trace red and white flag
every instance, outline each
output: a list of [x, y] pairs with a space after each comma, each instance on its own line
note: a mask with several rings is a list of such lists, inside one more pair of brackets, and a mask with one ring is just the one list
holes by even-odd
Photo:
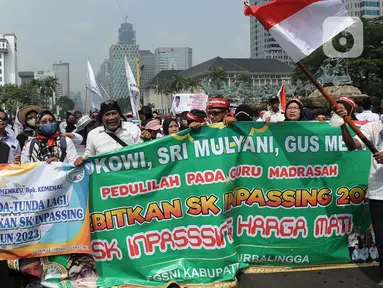
[[[354, 20], [350, 17], [344, 5], [341, 0], [274, 0], [262, 6], [245, 6], [245, 16], [255, 16], [274, 38], [279, 45], [283, 48], [293, 61], [298, 62], [310, 54], [325, 43], [354, 23]], [[338, 17], [331, 21], [331, 31], [324, 31], [324, 21], [330, 17]]]
[[280, 102], [280, 110], [285, 112], [287, 101], [286, 96], [285, 85], [285, 81], [283, 81], [283, 82], [280, 89], [278, 93], [278, 97]]

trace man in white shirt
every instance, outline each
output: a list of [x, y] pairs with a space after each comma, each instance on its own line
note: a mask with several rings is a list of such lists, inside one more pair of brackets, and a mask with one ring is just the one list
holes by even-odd
[[348, 236], [348, 247], [351, 261], [352, 259], [352, 255], [355, 248], [355, 245], [359, 243], [358, 242], [359, 232], [355, 230]]
[[92, 130], [88, 135], [84, 157], [80, 157], [75, 161], [75, 165], [82, 165], [85, 158], [96, 155], [113, 151], [123, 147], [133, 145], [142, 142], [140, 129], [133, 123], [122, 121], [122, 117], [121, 110], [117, 102], [110, 100], [101, 104], [100, 111], [98, 116], [103, 125]]
[[359, 249], [359, 245], [357, 244], [356, 243], [355, 248], [352, 255], [352, 261], [356, 263], [360, 262], [360, 258], [361, 254]]
[[367, 245], [363, 245], [363, 247], [360, 251], [360, 260], [363, 262], [367, 262], [367, 260], [369, 257], [369, 251], [367, 247], [365, 246]]
[[[383, 210], [383, 134], [383, 124], [380, 122], [371, 122], [364, 125], [360, 128], [361, 131], [365, 136], [376, 148], [379, 152], [372, 155], [372, 161], [368, 183], [368, 191], [369, 205], [373, 228], [375, 233], [376, 243], [379, 255], [380, 263], [379, 267], [381, 276], [383, 279], [383, 261], [381, 260], [383, 256], [383, 221], [381, 221], [381, 217]], [[355, 136], [355, 138], [352, 137], [345, 123], [341, 126], [342, 136], [344, 141], [349, 151], [364, 149], [366, 146], [359, 137]], [[340, 116], [344, 118], [347, 114], [346, 109], [341, 109], [335, 112]], [[376, 285], [383, 287], [383, 280]]]
[[263, 118], [263, 121], [272, 123], [283, 122], [285, 119], [285, 117], [283, 113], [280, 109], [279, 107], [280, 103], [279, 98], [276, 96], [272, 96], [269, 101], [270, 109], [269, 111], [265, 112], [262, 118]]
[[372, 261], [377, 261], [377, 262], [379, 261], [379, 257], [378, 250], [376, 247], [375, 243], [372, 243], [370, 248], [369, 251], [370, 259], [371, 257]]
[[363, 112], [356, 115], [357, 119], [360, 121], [376, 122], [380, 120], [379, 116], [377, 113], [373, 113], [371, 110], [372, 104], [371, 100], [369, 97], [365, 97], [362, 102]]

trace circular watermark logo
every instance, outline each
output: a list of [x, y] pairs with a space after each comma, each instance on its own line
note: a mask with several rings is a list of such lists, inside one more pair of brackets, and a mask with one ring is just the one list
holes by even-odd
[[84, 177], [85, 176], [85, 172], [83, 166], [79, 166], [74, 168], [67, 173], [67, 178], [69, 182], [74, 183], [80, 182]]

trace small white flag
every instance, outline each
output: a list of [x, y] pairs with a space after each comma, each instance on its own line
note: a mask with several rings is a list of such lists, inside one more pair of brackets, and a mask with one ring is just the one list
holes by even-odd
[[[95, 75], [89, 60], [88, 58], [87, 65], [87, 85], [86, 83], [87, 91], [87, 104], [86, 102], [87, 108], [97, 109], [100, 109], [100, 105], [104, 102], [104, 98], [103, 98], [97, 83]], [[86, 110], [85, 113], [87, 112]]]
[[140, 91], [137, 86], [136, 81], [129, 64], [128, 61], [127, 57], [125, 55], [125, 65], [127, 80], [128, 85], [129, 89], [129, 95], [131, 100], [131, 104], [134, 115], [137, 117], [137, 111], [139, 111], [141, 107], [140, 96]]

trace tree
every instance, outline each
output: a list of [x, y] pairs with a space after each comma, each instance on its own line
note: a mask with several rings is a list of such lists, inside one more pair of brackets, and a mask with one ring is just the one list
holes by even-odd
[[40, 94], [42, 99], [44, 99], [44, 107], [48, 109], [49, 103], [50, 100], [53, 105], [53, 97], [55, 92], [58, 85], [58, 79], [51, 76], [48, 76], [48, 77], [40, 79], [32, 80], [33, 84], [37, 86], [39, 88]]
[[197, 78], [193, 77], [194, 78], [190, 78], [186, 79], [186, 85], [185, 89], [189, 90], [193, 94], [195, 89], [199, 89], [201, 86], [201, 80]]
[[211, 73], [209, 74], [209, 78], [212, 83], [216, 88], [218, 90], [220, 90], [222, 87], [224, 85], [222, 84], [227, 82], [227, 78], [228, 78], [227, 74], [224, 69], [223, 70], [220, 66], [219, 68], [213, 69]]
[[61, 119], [65, 119], [66, 113], [66, 112], [74, 109], [75, 108], [75, 104], [73, 100], [66, 96], [62, 96], [64, 97], [60, 97], [57, 102], [57, 105], [59, 105], [61, 109], [59, 115]]
[[187, 82], [186, 78], [178, 74], [174, 74], [172, 75], [172, 79], [171, 86], [173, 91], [177, 93], [185, 89]]

